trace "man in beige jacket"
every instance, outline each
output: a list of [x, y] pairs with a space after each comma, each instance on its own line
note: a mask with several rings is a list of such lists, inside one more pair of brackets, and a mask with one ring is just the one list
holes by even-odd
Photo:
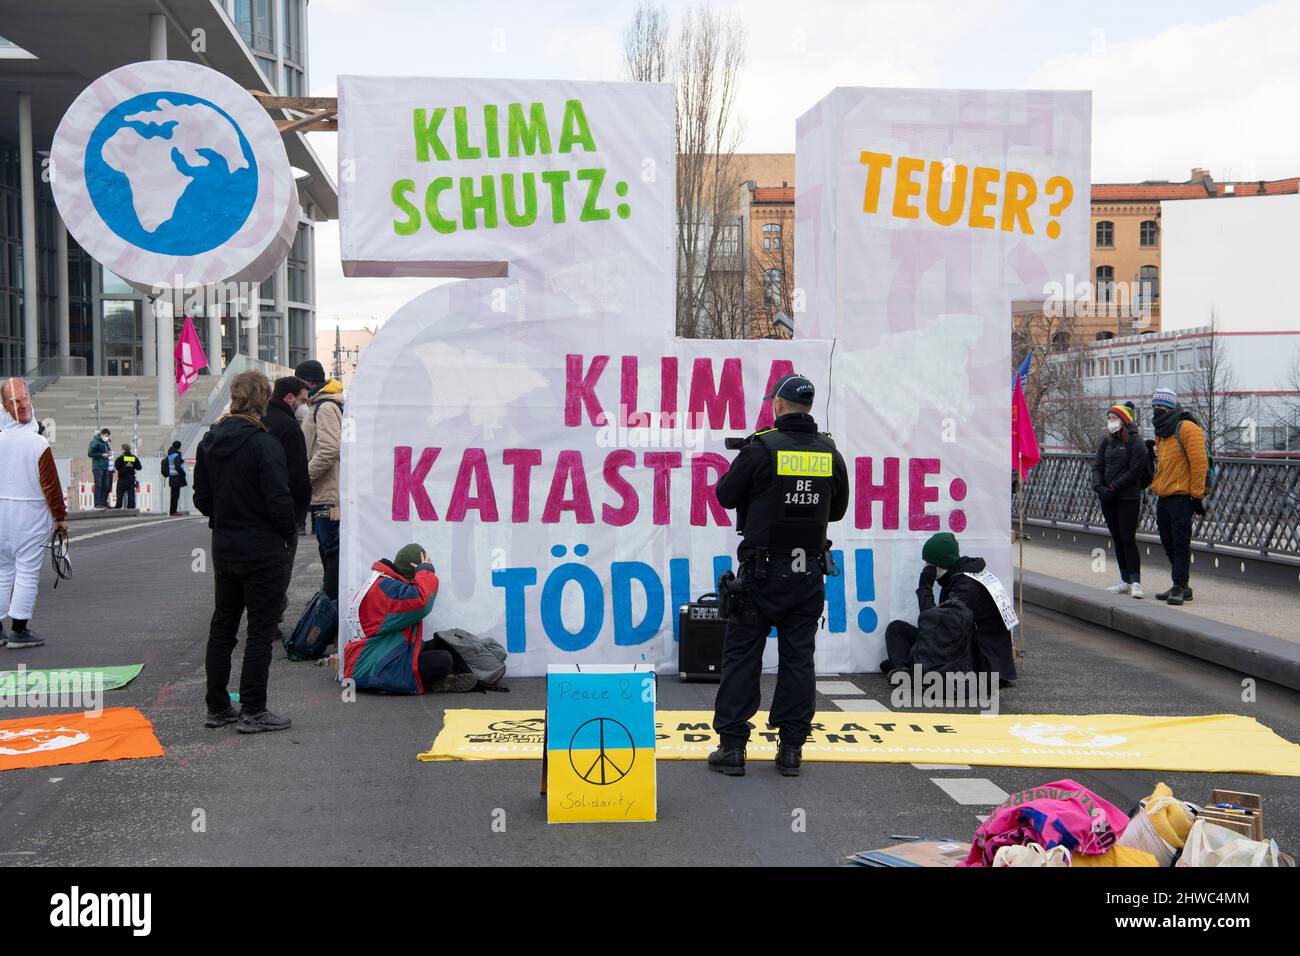
[[339, 543], [340, 513], [339, 477], [345, 395], [341, 382], [327, 377], [320, 361], [308, 360], [295, 368], [295, 375], [308, 385], [309, 395], [302, 424], [308, 459], [307, 471], [311, 486], [310, 514], [324, 570], [322, 589], [334, 602], [338, 600], [339, 574]]

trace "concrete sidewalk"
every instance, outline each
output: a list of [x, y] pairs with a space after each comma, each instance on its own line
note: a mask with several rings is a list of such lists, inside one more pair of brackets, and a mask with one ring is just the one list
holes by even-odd
[[[1198, 574], [1197, 564], [1193, 563], [1191, 577], [1195, 600], [1180, 606], [1169, 606], [1154, 600], [1154, 594], [1170, 587], [1168, 562], [1159, 547], [1139, 542], [1142, 561], [1142, 583], [1147, 596], [1141, 600], [1119, 596], [1135, 606], [1152, 605], [1175, 616], [1188, 616], [1201, 619], [1203, 626], [1216, 622], [1244, 628], [1300, 645], [1300, 582], [1292, 589], [1258, 585], [1215, 574]], [[1035, 572], [1095, 590], [1108, 598], [1115, 597], [1104, 590], [1119, 581], [1119, 572], [1112, 552], [1105, 553], [1103, 570], [1093, 570], [1098, 562], [1090, 552], [1036, 543], [1030, 537], [1024, 544], [1024, 567], [1027, 572]], [[1018, 561], [1018, 545], [1013, 544], [1012, 559]], [[1030, 534], [1042, 534], [1037, 528]]]
[[[1149, 597], [1139, 600], [1104, 589], [1113, 581], [1102, 571], [1094, 572], [1094, 557], [1088, 552], [1025, 544], [1024, 601], [1237, 671], [1242, 674], [1300, 690], [1300, 610], [1300, 598], [1286, 589], [1261, 587], [1212, 576], [1192, 577], [1197, 599], [1192, 605], [1170, 606]], [[1211, 614], [1201, 615], [1187, 610], [1204, 606]], [[1252, 628], [1258, 623], [1276, 630], [1276, 634]], [[1047, 567], [1059, 573], [1053, 574], [1038, 570]]]

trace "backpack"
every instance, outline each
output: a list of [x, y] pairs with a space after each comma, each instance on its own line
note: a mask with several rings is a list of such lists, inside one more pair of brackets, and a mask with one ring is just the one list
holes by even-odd
[[505, 691], [509, 688], [497, 687], [506, 672], [507, 651], [501, 644], [490, 638], [482, 638], [461, 629], [456, 628], [435, 632], [434, 639], [442, 649], [448, 650], [475, 674], [479, 681], [477, 689]]
[[162, 477], [166, 478], [170, 476], [169, 465], [169, 453], [161, 459], [161, 473]]
[[318, 591], [308, 604], [291, 633], [285, 636], [282, 643], [288, 658], [293, 661], [316, 660], [323, 657], [328, 646], [336, 640], [338, 628], [337, 604], [322, 591]]
[[1145, 443], [1147, 452], [1143, 465], [1138, 477], [1138, 486], [1143, 489], [1149, 488], [1154, 479], [1156, 471], [1156, 453], [1154, 440], [1147, 439]]
[[1203, 500], [1209, 498], [1213, 492], [1217, 476], [1217, 468], [1213, 457], [1209, 452], [1210, 443], [1208, 435], [1196, 419], [1186, 413], [1175, 428], [1174, 435], [1180, 446], [1185, 458], [1187, 458], [1186, 449], [1181, 439], [1180, 428], [1182, 421], [1189, 421], [1202, 429], [1204, 443], [1206, 448], [1207, 468], [1205, 479]]

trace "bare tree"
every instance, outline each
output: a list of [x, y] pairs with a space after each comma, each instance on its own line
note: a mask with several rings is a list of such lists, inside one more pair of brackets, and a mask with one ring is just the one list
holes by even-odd
[[[702, 303], [703, 315], [699, 327], [700, 337], [729, 338], [748, 338], [752, 322], [750, 302], [745, 273], [741, 268], [715, 268], [704, 287], [705, 295]], [[737, 254], [737, 262], [744, 262]]]
[[1026, 354], [1032, 354], [1029, 378], [1023, 391], [1041, 444], [1061, 446], [1065, 451], [1091, 451], [1095, 449], [1099, 435], [1098, 407], [1101, 397], [1090, 392], [1085, 383], [1090, 358], [1078, 348], [1074, 340], [1075, 318], [1062, 303], [1045, 302], [1013, 311], [1012, 338], [1014, 367], [1019, 367]]
[[678, 270], [676, 324], [678, 336], [691, 337], [713, 334], [723, 324], [708, 309], [720, 296], [712, 289], [722, 235], [734, 218], [737, 180], [733, 159], [743, 127], [736, 111], [739, 77], [744, 64], [746, 40], [744, 26], [736, 16], [718, 14], [706, 5], [687, 10], [671, 43], [664, 8], [646, 1], [639, 6], [623, 36], [625, 64], [630, 80], [659, 82], [670, 77], [676, 85], [675, 120]]
[[642, 3], [636, 10], [628, 27], [623, 31], [623, 41], [626, 73], [631, 80], [642, 82], [663, 82], [667, 77], [669, 61], [669, 25], [662, 6], [651, 3]]
[[1294, 352], [1286, 381], [1289, 391], [1280, 401], [1275, 423], [1281, 434], [1275, 433], [1271, 450], [1276, 451], [1284, 451], [1294, 454], [1300, 453], [1300, 346]]
[[1100, 409], [1112, 400], [1089, 391], [1085, 383], [1087, 365], [1090, 360], [1083, 352], [1076, 350], [1055, 356], [1044, 364], [1050, 383], [1050, 388], [1042, 390], [1039, 417], [1034, 420], [1039, 424], [1040, 442], [1044, 439], [1062, 446], [1065, 451], [1090, 452], [1097, 448], [1102, 432]]
[[1209, 333], [1197, 347], [1194, 368], [1183, 372], [1180, 384], [1186, 389], [1180, 397], [1180, 403], [1196, 416], [1206, 433], [1209, 453], [1216, 454], [1249, 450], [1251, 443], [1243, 438], [1246, 407], [1237, 393], [1237, 383], [1226, 347], [1218, 331], [1217, 313], [1212, 309], [1210, 313]]

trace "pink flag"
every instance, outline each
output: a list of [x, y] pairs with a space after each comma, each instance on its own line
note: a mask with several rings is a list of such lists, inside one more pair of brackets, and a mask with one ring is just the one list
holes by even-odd
[[175, 375], [179, 397], [197, 380], [199, 370], [209, 365], [191, 318], [187, 314], [181, 335], [174, 352], [175, 362]]
[[1012, 413], [1012, 461], [1013, 467], [1022, 481], [1030, 469], [1040, 460], [1040, 452], [1029, 411], [1018, 377], [1014, 385]]

